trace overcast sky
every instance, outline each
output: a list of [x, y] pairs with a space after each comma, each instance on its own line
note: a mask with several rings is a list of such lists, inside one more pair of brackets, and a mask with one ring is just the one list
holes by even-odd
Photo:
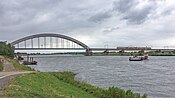
[[0, 40], [6, 40], [10, 42], [16, 39], [33, 34], [42, 33], [44, 32], [49, 33], [57, 33], [70, 36], [86, 44], [91, 47], [103, 47], [108, 44], [109, 47], [124, 46], [175, 46], [175, 0], [0, 0]]

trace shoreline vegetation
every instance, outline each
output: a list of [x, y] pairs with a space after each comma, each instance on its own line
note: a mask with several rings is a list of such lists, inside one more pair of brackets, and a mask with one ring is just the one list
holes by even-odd
[[26, 74], [16, 77], [18, 78], [13, 79], [13, 80], [10, 85], [6, 87], [5, 92], [5, 96], [8, 98], [8, 97], [19, 98], [31, 98], [35, 97], [40, 98], [147, 98], [147, 96], [145, 93], [142, 97], [140, 94], [136, 93], [134, 93], [130, 90], [125, 91], [122, 89], [115, 87], [109, 87], [108, 89], [104, 89], [85, 83], [79, 81], [74, 79], [75, 75], [77, 75], [72, 72], [38, 72], [34, 73]]

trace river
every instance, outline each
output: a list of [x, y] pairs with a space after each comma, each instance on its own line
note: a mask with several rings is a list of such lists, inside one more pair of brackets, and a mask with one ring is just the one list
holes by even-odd
[[148, 94], [148, 98], [175, 98], [175, 56], [155, 56], [149, 57], [149, 60], [133, 62], [128, 60], [128, 56], [77, 56], [61, 55], [63, 56], [57, 55], [36, 55], [35, 54], [34, 59], [38, 61], [38, 65], [31, 65], [31, 67], [35, 68], [35, 69], [43, 72], [47, 72], [72, 71], [76, 73], [77, 73], [76, 78], [77, 79], [81, 81], [89, 83], [93, 85], [105, 88], [113, 86], [116, 86], [126, 90], [130, 89], [134, 91], [135, 92], [143, 94], [144, 93]]

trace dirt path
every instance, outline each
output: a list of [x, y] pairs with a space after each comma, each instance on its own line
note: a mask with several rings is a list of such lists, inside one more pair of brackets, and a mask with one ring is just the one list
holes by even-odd
[[3, 64], [3, 70], [4, 72], [8, 72], [15, 71], [15, 69], [13, 65], [6, 60], [5, 60]]

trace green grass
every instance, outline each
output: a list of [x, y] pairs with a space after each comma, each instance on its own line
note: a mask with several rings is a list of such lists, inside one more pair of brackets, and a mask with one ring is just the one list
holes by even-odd
[[74, 79], [75, 74], [71, 72], [48, 72], [44, 73], [42, 72], [38, 72], [36, 73], [26, 74], [18, 77], [12, 81], [12, 82], [5, 90], [5, 98], [50, 98], [146, 98], [147, 96], [145, 95], [141, 96], [140, 94], [134, 93], [131, 90], [125, 91], [122, 89], [115, 87], [111, 87], [108, 89], [104, 89], [97, 87], [91, 85], [86, 83], [82, 83]]
[[35, 73], [31, 74], [26, 74], [18, 77], [13, 81], [11, 85], [8, 86], [5, 90], [5, 97], [20, 98], [96, 98], [92, 95], [91, 95], [88, 93], [77, 87], [58, 79], [53, 73]]
[[152, 56], [175, 56], [175, 52], [174, 51], [170, 52], [171, 51], [166, 51], [164, 52], [150, 52], [149, 55]]
[[3, 65], [4, 64], [0, 63], [0, 71], [3, 71]]
[[33, 71], [35, 70], [31, 68], [31, 67], [23, 65], [24, 64], [19, 64], [17, 61], [12, 59], [6, 58], [10, 63], [12, 63], [16, 70], [24, 70], [29, 71]]

